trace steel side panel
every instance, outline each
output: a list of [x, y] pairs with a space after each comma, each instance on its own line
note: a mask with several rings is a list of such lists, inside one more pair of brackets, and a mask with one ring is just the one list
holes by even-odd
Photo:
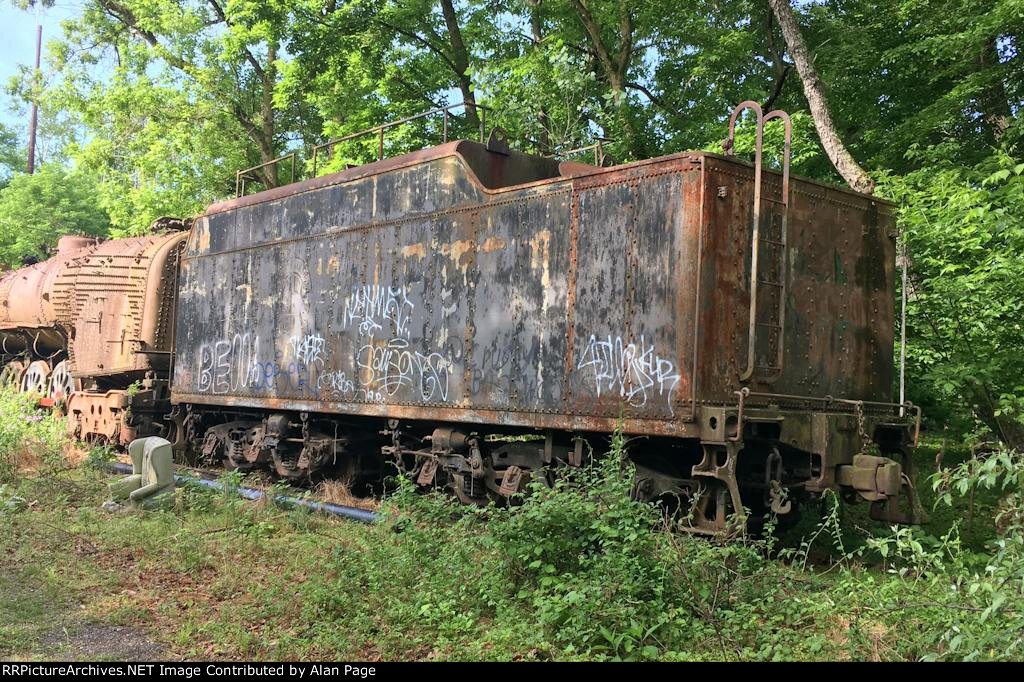
[[269, 201], [241, 206], [198, 218], [182, 262], [173, 401], [182, 402], [560, 428], [611, 430], [620, 417], [634, 430], [684, 435], [691, 412], [698, 220], [692, 215], [700, 170], [688, 156], [578, 179], [557, 179], [503, 192], [484, 192], [457, 156], [449, 156]]
[[[895, 265], [894, 220], [889, 203], [799, 179], [791, 183], [785, 266], [786, 283], [783, 372], [770, 382], [760, 370], [745, 384], [738, 380], [746, 365], [747, 331], [750, 296], [750, 271], [753, 176], [750, 166], [714, 157], [707, 157], [708, 193], [702, 257], [699, 351], [700, 403], [736, 402], [734, 392], [745, 385], [755, 391], [822, 398], [831, 397], [886, 402], [892, 401]], [[781, 226], [781, 182], [778, 173], [765, 172], [761, 232]], [[774, 347], [759, 342], [756, 355], [759, 366], [774, 360]]]

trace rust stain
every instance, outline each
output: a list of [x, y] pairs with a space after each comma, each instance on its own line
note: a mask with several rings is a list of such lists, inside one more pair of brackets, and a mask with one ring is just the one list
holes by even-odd
[[490, 236], [481, 246], [481, 250], [485, 253], [489, 253], [506, 248], [507, 242], [504, 240], [494, 236]]
[[198, 221], [194, 229], [198, 232], [198, 252], [205, 252], [210, 250], [210, 232], [205, 222], [206, 221]]
[[426, 256], [426, 249], [424, 244], [420, 243], [405, 245], [402, 249], [403, 256], [407, 257], [415, 257], [419, 259], [424, 259]]
[[549, 261], [550, 255], [550, 248], [551, 234], [550, 230], [545, 229], [540, 231], [530, 240], [531, 254], [531, 269], [536, 269], [545, 268]]
[[461, 267], [470, 264], [467, 262], [463, 262], [463, 258], [472, 251], [475, 245], [474, 241], [464, 240], [457, 240], [450, 245], [446, 244], [441, 245], [440, 250], [443, 255], [451, 258], [455, 263]]

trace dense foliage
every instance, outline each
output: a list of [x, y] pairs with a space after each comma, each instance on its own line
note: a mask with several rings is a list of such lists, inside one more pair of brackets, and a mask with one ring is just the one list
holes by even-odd
[[6, 186], [12, 174], [20, 169], [23, 164], [23, 161], [19, 153], [16, 134], [7, 126], [0, 124], [0, 189]]
[[0, 267], [20, 267], [26, 257], [44, 259], [59, 237], [68, 233], [101, 236], [106, 234], [109, 222], [108, 216], [96, 202], [96, 184], [82, 172], [65, 169], [55, 164], [48, 164], [32, 175], [18, 174], [11, 178], [10, 183], [0, 193]]
[[964, 420], [975, 416], [993, 438], [1024, 452], [1024, 354], [1024, 195], [1024, 164], [1005, 154], [998, 153], [969, 168], [945, 162], [892, 179], [882, 190], [899, 204], [900, 225], [910, 259], [908, 290], [908, 352], [912, 397], [927, 408], [934, 422], [972, 429]]

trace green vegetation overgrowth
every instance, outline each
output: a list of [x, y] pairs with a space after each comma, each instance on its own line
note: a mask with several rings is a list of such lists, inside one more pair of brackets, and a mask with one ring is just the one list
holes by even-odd
[[[678, 532], [655, 507], [629, 500], [631, 468], [616, 437], [607, 456], [548, 487], [535, 484], [516, 508], [465, 508], [440, 493], [422, 495], [403, 482], [381, 507], [386, 521], [371, 527], [242, 500], [230, 492], [240, 476], [227, 475], [227, 493], [185, 487], [173, 512], [110, 513], [101, 508], [109, 475], [96, 465], [110, 456], [100, 448], [74, 467], [48, 449], [63, 423], [48, 414], [34, 414], [25, 401], [3, 393], [5, 409], [0, 420], [3, 434], [18, 428], [20, 441], [3, 440], [1, 471], [17, 472], [24, 443], [38, 443], [44, 455], [27, 471], [7, 475], [0, 491], [0, 656], [22, 658], [60, 655], [79, 629], [107, 625], [129, 627], [162, 646], [166, 655], [233, 658], [754, 660], [777, 659], [818, 660], [1014, 659], [1021, 656], [1024, 549], [1024, 460], [1010, 451], [973, 458], [963, 449], [949, 449], [946, 464], [924, 485], [938, 517], [923, 529], [870, 526], [831, 497], [823, 499], [822, 514], [787, 535], [718, 542]], [[969, 503], [974, 516], [970, 533], [963, 526]], [[922, 447], [922, 466], [936, 452]]]

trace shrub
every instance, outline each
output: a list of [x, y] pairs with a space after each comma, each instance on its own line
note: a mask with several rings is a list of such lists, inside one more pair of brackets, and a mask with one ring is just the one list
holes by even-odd
[[[380, 627], [405, 637], [404, 651], [430, 646], [428, 655], [449, 658], [508, 657], [508, 652], [535, 658], [625, 659], [629, 660], [806, 657], [828, 637], [810, 637], [796, 625], [810, 613], [822, 613], [821, 601], [802, 596], [808, 589], [794, 580], [794, 571], [766, 556], [771, 545], [745, 537], [725, 544], [679, 532], [655, 506], [630, 499], [633, 471], [622, 451], [622, 438], [614, 438], [612, 453], [581, 469], [569, 470], [549, 486], [536, 480], [515, 507], [465, 508], [440, 494], [417, 495], [411, 484], [399, 482], [398, 492], [383, 505], [388, 524], [377, 528], [367, 545], [341, 544], [324, 570], [301, 587], [308, 597], [306, 619], [325, 623], [344, 618], [349, 632], [369, 632], [382, 647]], [[766, 638], [766, 626], [777, 632]]]
[[38, 469], [46, 464], [63, 459], [66, 448], [71, 444], [65, 420], [48, 411], [36, 408], [36, 397], [2, 387], [0, 391], [0, 482], [14, 481], [22, 473]]

